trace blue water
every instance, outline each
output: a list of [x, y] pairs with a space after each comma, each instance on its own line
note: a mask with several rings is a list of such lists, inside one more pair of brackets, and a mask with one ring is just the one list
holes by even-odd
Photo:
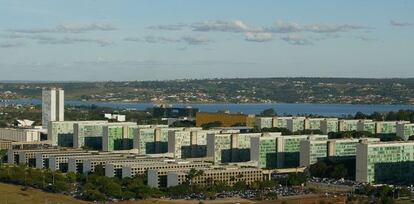
[[[401, 109], [409, 109], [414, 110], [414, 105], [390, 105], [374, 104], [370, 105], [350, 104], [318, 104], [296, 103], [276, 103], [272, 104], [171, 104], [175, 107], [183, 107], [190, 106], [194, 108], [198, 108], [202, 111], [209, 112], [215, 112], [224, 110], [228, 110], [231, 112], [239, 112], [247, 114], [258, 114], [264, 110], [270, 108], [274, 108], [279, 115], [299, 115], [308, 114], [339, 117], [351, 114], [353, 115], [359, 111], [368, 114], [376, 111], [381, 112], [397, 111]], [[122, 109], [129, 109], [144, 110], [153, 107], [154, 103], [117, 103], [95, 102], [73, 101], [66, 101], [66, 105], [76, 106], [83, 105], [92, 105], [92, 104], [103, 107], [108, 107]], [[7, 104], [18, 104], [27, 105], [31, 104], [36, 105], [42, 104], [40, 100], [17, 100], [1, 101], [0, 99], [0, 106]]]

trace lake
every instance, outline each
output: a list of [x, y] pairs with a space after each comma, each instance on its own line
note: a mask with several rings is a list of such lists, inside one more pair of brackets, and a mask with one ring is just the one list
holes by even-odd
[[[171, 104], [175, 107], [184, 107], [189, 106], [200, 109], [200, 111], [209, 112], [215, 112], [224, 110], [228, 110], [231, 112], [240, 112], [248, 114], [258, 114], [264, 110], [270, 108], [274, 108], [279, 115], [298, 115], [309, 114], [338, 117], [351, 114], [353, 115], [359, 111], [368, 114], [375, 112], [382, 112], [397, 111], [401, 109], [409, 109], [414, 110], [414, 105], [394, 105], [372, 104], [368, 105], [364, 104], [319, 104], [297, 103], [283, 103], [261, 104], [224, 104], [219, 103], [215, 104]], [[154, 103], [127, 103], [113, 102], [109, 103], [105, 102], [90, 102], [67, 100], [69, 101], [65, 101], [66, 105], [77, 106], [82, 105], [86, 105], [88, 106], [93, 104], [102, 107], [108, 107], [120, 109], [129, 109], [144, 110], [153, 107]], [[7, 104], [37, 105], [41, 104], [41, 100], [33, 99], [29, 100], [23, 99], [21, 100], [8, 100], [6, 101], [0, 100], [0, 106]]]

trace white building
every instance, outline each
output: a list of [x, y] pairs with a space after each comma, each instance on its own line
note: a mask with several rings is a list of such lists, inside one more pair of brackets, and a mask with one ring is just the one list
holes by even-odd
[[51, 88], [53, 89], [44, 89], [42, 92], [42, 125], [44, 129], [47, 129], [50, 121], [64, 121], [64, 91], [65, 90], [61, 89]]
[[273, 118], [271, 117], [257, 117], [256, 120], [256, 124], [255, 124], [259, 129], [268, 128], [272, 128], [273, 126]]
[[1, 128], [0, 131], [0, 139], [3, 140], [15, 141], [24, 142], [33, 142], [40, 141], [40, 139], [41, 131], [37, 129], [19, 129], [5, 128]]

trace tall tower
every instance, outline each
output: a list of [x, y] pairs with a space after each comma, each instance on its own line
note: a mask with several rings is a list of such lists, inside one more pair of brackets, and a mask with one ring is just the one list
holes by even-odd
[[64, 90], [62, 89], [51, 88], [53, 89], [43, 89], [42, 94], [42, 127], [45, 129], [49, 128], [48, 127], [48, 123], [51, 121], [64, 121]]

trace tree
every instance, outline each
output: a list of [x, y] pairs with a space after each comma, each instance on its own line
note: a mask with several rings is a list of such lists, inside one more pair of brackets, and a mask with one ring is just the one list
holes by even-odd
[[354, 118], [357, 119], [367, 119], [367, 115], [366, 115], [363, 113], [358, 111], [355, 115]]
[[276, 116], [276, 112], [275, 109], [271, 108], [267, 109], [266, 109], [262, 111], [260, 115], [266, 117], [271, 117]]
[[326, 172], [328, 168], [327, 164], [326, 163], [322, 161], [318, 161], [318, 162], [310, 166], [310, 167], [309, 171], [312, 176], [319, 177], [326, 177]]
[[206, 123], [201, 125], [202, 128], [206, 130], [216, 127], [222, 127], [223, 123], [220, 121], [213, 121], [215, 122]]
[[332, 176], [333, 177], [337, 179], [344, 178], [348, 175], [348, 174], [347, 170], [343, 164], [338, 164], [340, 165], [336, 165], [333, 170], [331, 174]]

